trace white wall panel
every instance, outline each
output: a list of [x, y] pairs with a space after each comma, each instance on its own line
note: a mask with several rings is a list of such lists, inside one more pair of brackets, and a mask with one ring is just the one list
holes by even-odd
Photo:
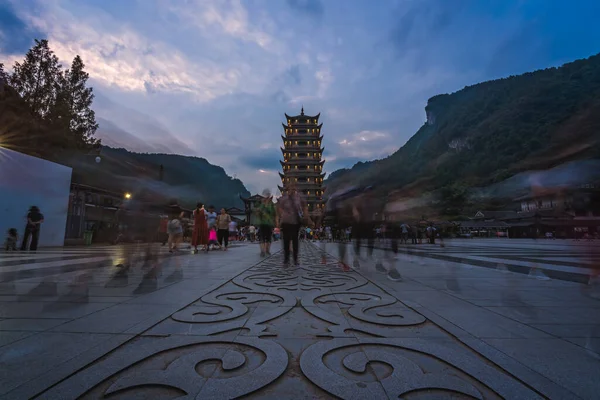
[[17, 228], [20, 238], [22, 238], [26, 221], [26, 216], [30, 206], [37, 205], [44, 216], [45, 220], [41, 227], [39, 246], [63, 246], [64, 242], [72, 169], [65, 166], [0, 147], [0, 233], [3, 240], [8, 228]]

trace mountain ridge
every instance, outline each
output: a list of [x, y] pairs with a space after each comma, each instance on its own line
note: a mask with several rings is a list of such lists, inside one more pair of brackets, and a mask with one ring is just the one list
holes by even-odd
[[529, 169], [547, 169], [574, 160], [600, 157], [600, 100], [600, 54], [563, 65], [468, 86], [451, 94], [442, 94], [430, 97], [425, 108], [426, 120], [422, 127], [396, 152], [385, 158], [357, 164], [351, 168], [332, 172], [325, 183], [329, 194], [343, 186], [352, 184], [375, 185], [382, 194], [399, 191], [411, 196], [452, 187], [469, 188], [494, 184]]
[[91, 162], [87, 156], [75, 154], [65, 158], [68, 164], [74, 168], [73, 181], [80, 183], [116, 191], [127, 191], [137, 198], [143, 198], [149, 201], [162, 202], [175, 200], [184, 207], [193, 208], [198, 201], [218, 207], [242, 207], [243, 203], [239, 196], [248, 197], [250, 193], [241, 180], [229, 176], [223, 167], [212, 164], [202, 157], [160, 153], [140, 153], [121, 148], [102, 147], [100, 153], [101, 160], [98, 164]]

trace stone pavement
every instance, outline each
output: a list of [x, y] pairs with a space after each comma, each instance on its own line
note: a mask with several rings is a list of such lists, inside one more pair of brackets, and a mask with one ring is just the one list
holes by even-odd
[[[323, 253], [316, 245], [304, 243], [301, 250], [301, 267], [282, 268], [280, 253], [261, 261], [256, 245], [241, 246], [226, 253], [175, 256], [162, 259], [158, 264], [132, 269], [125, 275], [113, 266], [119, 258], [97, 249], [94, 257], [112, 257], [107, 264], [56, 273], [53, 268], [77, 258], [61, 253], [42, 267], [30, 263], [12, 264], [0, 256], [0, 269], [3, 273], [0, 312], [0, 397], [11, 399], [37, 397], [46, 399], [97, 398], [261, 398], [419, 398], [594, 399], [599, 391], [600, 362], [598, 354], [600, 303], [574, 282], [535, 279], [524, 275], [404, 254], [398, 260], [390, 259], [390, 252], [377, 251], [387, 267], [398, 266], [405, 280], [393, 283], [374, 271], [373, 263], [363, 260], [360, 271], [344, 272], [330, 254], [321, 264]], [[37, 277], [18, 276], [19, 269], [36, 269]]]
[[[580, 241], [568, 240], [542, 239], [535, 240], [528, 239], [488, 238], [484, 239], [453, 239], [444, 241], [445, 247], [439, 247], [440, 241], [434, 246], [425, 243], [418, 245], [413, 245], [409, 243], [403, 247], [404, 252], [419, 256], [474, 265], [494, 269], [500, 268], [524, 274], [532, 273], [538, 276], [584, 283], [588, 283], [596, 268], [600, 265], [600, 242], [584, 240]], [[389, 248], [389, 244], [384, 241], [377, 241], [376, 248]]]

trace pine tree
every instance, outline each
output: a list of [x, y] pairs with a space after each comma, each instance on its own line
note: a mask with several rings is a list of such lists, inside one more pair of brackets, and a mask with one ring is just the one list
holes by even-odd
[[[91, 107], [94, 98], [93, 89], [86, 86], [89, 74], [83, 70], [85, 66], [80, 56], [78, 54], [74, 59], [70, 69], [66, 71], [64, 78], [60, 83], [62, 88], [59, 93], [57, 105], [62, 108], [68, 113], [69, 123], [69, 129], [72, 137], [76, 142], [77, 147], [97, 147], [101, 142], [93, 137], [98, 127], [95, 118], [95, 114]], [[61, 105], [63, 101], [67, 104]]]
[[27, 53], [23, 63], [16, 62], [9, 80], [10, 84], [25, 101], [36, 115], [42, 118], [46, 118], [49, 114], [52, 108], [56, 103], [57, 91], [62, 74], [61, 66], [55, 54], [50, 48], [47, 40], [39, 40], [35, 39], [35, 44]]
[[3, 63], [0, 63], [0, 87], [1, 87], [6, 84], [8, 84], [9, 75], [5, 72]]

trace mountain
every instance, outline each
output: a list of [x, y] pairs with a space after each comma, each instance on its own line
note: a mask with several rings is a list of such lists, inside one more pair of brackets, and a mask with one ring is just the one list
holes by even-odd
[[[74, 168], [72, 181], [119, 192], [130, 192], [135, 198], [157, 203], [177, 200], [180, 205], [192, 208], [200, 201], [207, 205], [211, 204], [217, 207], [244, 207], [239, 196], [248, 197], [250, 193], [241, 181], [228, 176], [222, 167], [210, 164], [205, 158], [168, 154], [157, 154], [139, 153], [103, 146], [100, 153], [101, 161], [96, 163], [93, 156], [74, 154], [69, 156], [63, 155], [62, 162]], [[161, 164], [163, 169], [161, 174]]]
[[98, 116], [97, 120], [99, 127], [95, 134], [96, 138], [101, 139], [103, 145], [114, 148], [124, 148], [134, 152], [147, 153], [174, 153], [168, 146], [141, 140], [138, 137], [123, 129], [113, 122]]
[[117, 148], [126, 148], [132, 151], [192, 155], [193, 151], [184, 143], [178, 139], [161, 123], [156, 118], [115, 102], [96, 90], [93, 106], [99, 126], [96, 135], [106, 145]]
[[333, 172], [325, 182], [329, 194], [345, 185], [374, 185], [381, 194], [388, 194], [392, 191], [402, 196], [413, 197], [436, 194], [441, 213], [459, 213], [460, 209], [444, 209], [449, 198], [464, 199], [465, 191], [475, 187], [484, 187], [499, 183], [516, 174], [531, 170], [545, 170], [571, 161], [600, 158], [600, 54], [587, 59], [579, 60], [561, 66], [473, 85], [451, 94], [443, 94], [430, 98], [425, 109], [427, 121], [403, 147], [385, 159], [356, 164], [353, 168]]
[[[244, 207], [239, 196], [248, 197], [250, 193], [241, 181], [228, 176], [222, 167], [210, 164], [206, 159], [186, 155], [164, 154], [179, 150], [191, 151], [156, 122], [142, 115], [132, 110], [124, 109], [119, 110], [114, 104], [104, 100], [104, 111], [113, 107], [115, 112], [123, 112], [132, 116], [131, 127], [143, 127], [142, 132], [148, 133], [148, 140], [144, 142], [111, 121], [99, 118], [104, 134], [99, 130], [105, 146], [100, 147], [101, 163], [95, 163], [96, 153], [83, 154], [65, 142], [63, 133], [52, 129], [30, 111], [29, 107], [13, 89], [0, 80], [0, 145], [10, 149], [73, 167], [73, 182], [84, 184], [120, 193], [130, 192], [137, 199], [158, 204], [176, 200], [183, 206], [193, 208], [198, 201], [218, 207]], [[105, 145], [119, 147], [127, 146], [140, 152], [134, 152]], [[153, 140], [162, 135], [164, 140]], [[161, 164], [163, 168], [162, 175], [160, 169]]]

